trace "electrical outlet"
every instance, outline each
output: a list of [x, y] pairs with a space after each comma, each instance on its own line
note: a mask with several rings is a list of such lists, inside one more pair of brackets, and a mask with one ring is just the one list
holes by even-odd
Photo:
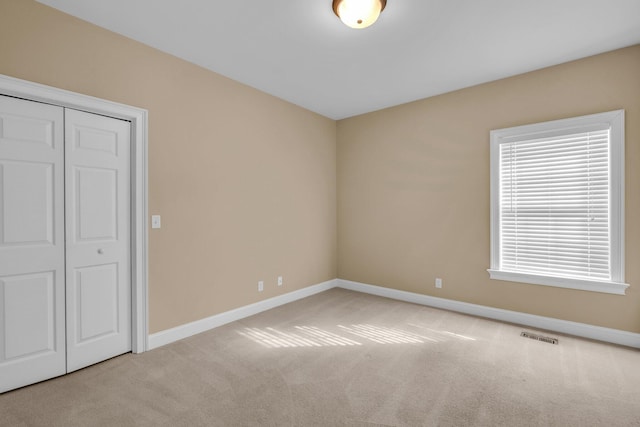
[[278, 276], [277, 280], [277, 284], [278, 286], [282, 286], [283, 284], [283, 278], [282, 276]]
[[440, 278], [436, 278], [435, 281], [435, 287], [438, 288], [442, 288], [442, 279]]
[[258, 284], [258, 291], [261, 292], [264, 290], [264, 281], [259, 281]]

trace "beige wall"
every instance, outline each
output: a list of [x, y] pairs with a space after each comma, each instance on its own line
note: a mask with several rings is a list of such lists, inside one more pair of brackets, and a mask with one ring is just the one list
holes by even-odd
[[[344, 120], [338, 122], [338, 274], [340, 278], [505, 309], [636, 332], [640, 330], [640, 45], [593, 57]], [[626, 109], [626, 282], [632, 285], [623, 296], [490, 280], [486, 271], [489, 266], [489, 130], [606, 111]], [[434, 277], [443, 277], [443, 289], [434, 289]]]
[[[162, 230], [150, 230], [150, 290], [150, 332], [155, 332], [280, 294], [335, 278], [336, 265], [335, 122], [188, 63], [29, 0], [3, 0], [0, 4], [0, 73], [11, 76], [139, 107], [149, 109], [149, 212], [162, 215]], [[277, 275], [284, 275], [285, 284], [281, 289], [276, 287]], [[259, 295], [256, 283], [265, 279], [265, 291]]]
[[[337, 277], [479, 304], [632, 331], [640, 333], [640, 191], [640, 46], [633, 47], [341, 121], [337, 123], [198, 67], [29, 0], [2, 0], [0, 4], [0, 73], [148, 109], [150, 113], [149, 166], [150, 213], [163, 215], [163, 229], [150, 231], [150, 332], [155, 332]], [[626, 222], [627, 280], [632, 286], [625, 297], [488, 280], [489, 261], [489, 130], [609, 110], [626, 109]], [[436, 290], [432, 284], [435, 277], [444, 278], [444, 289]], [[262, 279], [266, 284], [265, 292], [258, 295], [255, 284]], [[284, 275], [285, 287], [275, 288], [276, 276]], [[336, 197], [336, 155], [338, 192]]]

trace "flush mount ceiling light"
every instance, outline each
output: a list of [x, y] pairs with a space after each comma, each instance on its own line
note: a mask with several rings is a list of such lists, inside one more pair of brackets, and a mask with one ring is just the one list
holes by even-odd
[[365, 28], [373, 24], [378, 18], [381, 12], [386, 7], [386, 0], [333, 0], [333, 8], [334, 12], [342, 21], [346, 25], [352, 28], [359, 29]]

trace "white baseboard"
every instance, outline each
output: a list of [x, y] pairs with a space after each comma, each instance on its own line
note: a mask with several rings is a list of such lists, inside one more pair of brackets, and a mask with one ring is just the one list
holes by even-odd
[[372, 285], [340, 279], [335, 279], [255, 303], [150, 335], [148, 349], [151, 350], [188, 337], [262, 312], [336, 287], [398, 300], [502, 321], [540, 329], [632, 347], [640, 348], [640, 334], [614, 329], [495, 308], [425, 295]]
[[335, 279], [265, 300], [212, 316], [149, 335], [149, 350], [151, 350], [188, 337], [259, 313], [336, 287], [337, 279]]
[[337, 279], [337, 287], [407, 302], [493, 319], [516, 324], [602, 341], [631, 347], [640, 348], [640, 334], [614, 329], [540, 316], [489, 307], [403, 291], [340, 279]]

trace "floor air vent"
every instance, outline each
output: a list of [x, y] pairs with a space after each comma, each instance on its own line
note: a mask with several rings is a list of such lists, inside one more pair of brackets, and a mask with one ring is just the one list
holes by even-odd
[[524, 337], [544, 342], [557, 345], [559, 341], [558, 340], [557, 338], [548, 337], [535, 334], [528, 332], [524, 332], [524, 331], [519, 334], [523, 337]]

